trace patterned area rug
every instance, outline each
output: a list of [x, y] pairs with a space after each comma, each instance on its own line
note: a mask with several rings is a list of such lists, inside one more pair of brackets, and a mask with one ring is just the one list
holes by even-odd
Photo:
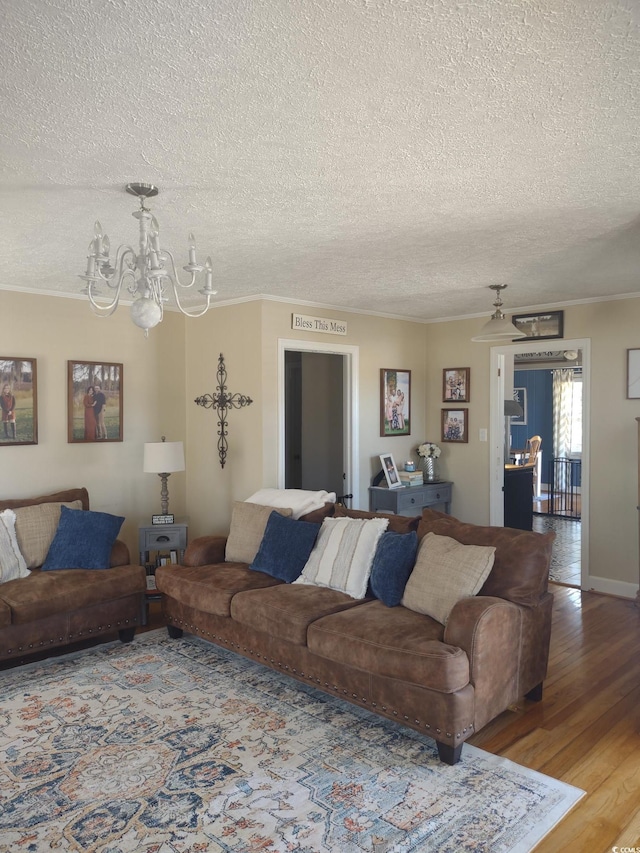
[[39, 853], [45, 850], [111, 853], [277, 853], [369, 853], [491, 851], [528, 852], [578, 801], [584, 792], [465, 744], [461, 762], [453, 768], [439, 763], [433, 741], [193, 637], [170, 641], [163, 630], [138, 636], [131, 645], [110, 644], [0, 673], [0, 851]]

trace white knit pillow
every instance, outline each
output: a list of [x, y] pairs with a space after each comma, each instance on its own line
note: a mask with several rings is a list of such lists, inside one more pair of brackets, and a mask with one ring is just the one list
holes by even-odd
[[24, 559], [18, 545], [15, 529], [16, 514], [11, 508], [0, 512], [0, 583], [19, 578], [27, 577], [29, 573]]
[[366, 519], [336, 518], [324, 518], [315, 545], [300, 576], [294, 583], [311, 584], [325, 587], [344, 592], [353, 598], [360, 599], [365, 597], [373, 560], [379, 539], [385, 531], [389, 523], [387, 518]]

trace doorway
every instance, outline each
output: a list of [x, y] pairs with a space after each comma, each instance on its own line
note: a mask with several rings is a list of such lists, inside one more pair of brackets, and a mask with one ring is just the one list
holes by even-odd
[[337, 496], [352, 495], [352, 505], [358, 507], [357, 397], [358, 347], [280, 339], [278, 346], [278, 436], [279, 442], [278, 487], [335, 491]]
[[[515, 366], [519, 370], [523, 361], [532, 361], [561, 348], [565, 351], [575, 350], [582, 355], [582, 404], [581, 408], [582, 452], [580, 471], [580, 489], [581, 521], [566, 521], [564, 525], [571, 525], [564, 536], [558, 536], [554, 552], [564, 547], [573, 549], [575, 566], [570, 582], [584, 589], [589, 587], [588, 550], [589, 533], [588, 529], [589, 467], [588, 449], [589, 445], [590, 371], [590, 339], [562, 340], [556, 341], [524, 341], [509, 346], [491, 348], [491, 383], [490, 392], [491, 414], [491, 440], [492, 446], [490, 480], [490, 523], [500, 525], [504, 524], [504, 506], [502, 486], [505, 456], [505, 424], [503, 413], [504, 400], [509, 397], [514, 386], [514, 363], [516, 355], [521, 356]], [[551, 459], [556, 453], [551, 441], [545, 458]], [[565, 557], [558, 554], [558, 563], [565, 561]], [[564, 583], [568, 583], [567, 577], [557, 579]], [[551, 521], [547, 519], [547, 527], [553, 527]], [[540, 529], [540, 520], [533, 529]], [[580, 568], [579, 577], [577, 570], [578, 563]]]

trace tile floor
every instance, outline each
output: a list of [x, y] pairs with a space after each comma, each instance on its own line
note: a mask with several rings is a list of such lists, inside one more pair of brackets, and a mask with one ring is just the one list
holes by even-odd
[[557, 533], [553, 548], [550, 572], [550, 579], [561, 584], [580, 587], [581, 581], [581, 524], [580, 520], [561, 518], [556, 516], [540, 515], [534, 513], [533, 520], [533, 531], [542, 532], [553, 530]]

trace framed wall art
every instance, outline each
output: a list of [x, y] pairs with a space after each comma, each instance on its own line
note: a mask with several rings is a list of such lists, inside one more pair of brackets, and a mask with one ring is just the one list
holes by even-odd
[[34, 445], [38, 443], [37, 388], [37, 362], [35, 358], [0, 356], [0, 407], [2, 423], [0, 430], [0, 446], [21, 445]]
[[[539, 340], [559, 338], [563, 338], [563, 323], [564, 311], [553, 311], [537, 314], [513, 315], [511, 319], [513, 324], [517, 329], [525, 334], [527, 338], [533, 338]], [[517, 341], [522, 339], [513, 339]]]
[[441, 409], [442, 430], [441, 441], [448, 442], [468, 443], [468, 409], [464, 408], [460, 409]]
[[470, 368], [452, 368], [443, 370], [443, 394], [442, 401], [446, 403], [459, 402], [470, 402]]
[[399, 473], [392, 454], [381, 454], [379, 457], [382, 464], [382, 469], [384, 473], [388, 488], [399, 488], [403, 485], [399, 477]]
[[524, 387], [518, 387], [513, 389], [513, 399], [522, 407], [522, 415], [516, 415], [512, 416], [510, 421], [512, 425], [527, 425], [527, 389]]
[[384, 437], [404, 435], [411, 435], [410, 420], [411, 370], [396, 369], [380, 369], [380, 435]]
[[82, 443], [104, 441], [123, 441], [123, 365], [118, 363], [75, 361], [68, 361], [68, 443]]
[[636, 399], [640, 398], [640, 349], [627, 349], [627, 399]]

